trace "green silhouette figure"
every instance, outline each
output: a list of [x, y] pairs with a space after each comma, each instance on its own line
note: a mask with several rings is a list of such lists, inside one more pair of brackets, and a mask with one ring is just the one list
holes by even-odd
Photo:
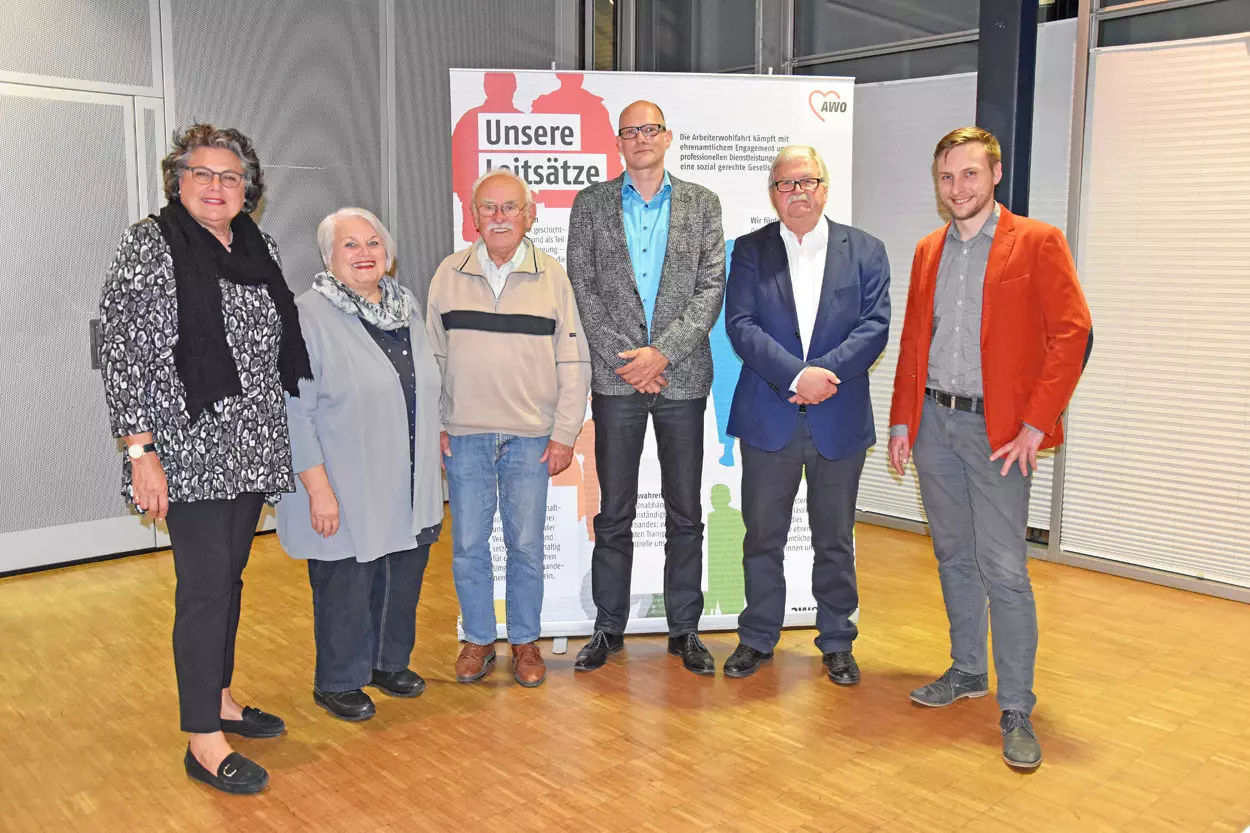
[[708, 590], [705, 596], [705, 614], [740, 614], [745, 606], [744, 575], [742, 561], [742, 547], [745, 534], [745, 526], [741, 512], [729, 506], [731, 493], [729, 487], [723, 484], [715, 484], [711, 491], [712, 510], [708, 516], [707, 529], [708, 551]]

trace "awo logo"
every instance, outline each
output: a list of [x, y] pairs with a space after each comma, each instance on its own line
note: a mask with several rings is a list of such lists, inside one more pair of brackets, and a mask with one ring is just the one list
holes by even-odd
[[804, 612], [812, 612], [817, 611], [817, 607], [814, 605], [812, 606], [792, 606], [789, 611], [793, 613]]
[[809, 95], [809, 106], [817, 117], [822, 121], [833, 115], [846, 113], [848, 109], [848, 102], [842, 100], [839, 94], [833, 90], [826, 91], [814, 90]]

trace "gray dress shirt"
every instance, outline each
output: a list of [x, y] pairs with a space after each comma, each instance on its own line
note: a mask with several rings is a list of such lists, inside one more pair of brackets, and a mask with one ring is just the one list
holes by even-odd
[[929, 354], [927, 387], [966, 397], [983, 397], [980, 339], [983, 287], [989, 254], [998, 222], [1000, 210], [998, 204], [979, 232], [967, 241], [961, 240], [955, 225], [951, 223], [943, 248], [936, 279], [932, 338]]

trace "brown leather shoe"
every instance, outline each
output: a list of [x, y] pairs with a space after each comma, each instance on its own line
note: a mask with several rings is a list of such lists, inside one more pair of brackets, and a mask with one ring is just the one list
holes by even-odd
[[488, 673], [496, 660], [495, 644], [481, 645], [467, 642], [460, 653], [455, 665], [456, 678], [459, 682], [466, 683], [477, 681]]
[[525, 687], [535, 687], [541, 684], [545, 678], [546, 668], [537, 644], [532, 642], [524, 644], [512, 646], [514, 677], [519, 684]]

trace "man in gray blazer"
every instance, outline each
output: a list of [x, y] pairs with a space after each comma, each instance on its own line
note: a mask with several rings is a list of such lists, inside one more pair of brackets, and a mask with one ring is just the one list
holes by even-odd
[[673, 139], [658, 105], [641, 100], [626, 107], [619, 117], [617, 146], [627, 166], [622, 176], [581, 190], [572, 206], [567, 251], [567, 269], [591, 351], [595, 451], [601, 497], [600, 510], [594, 520], [595, 544], [592, 559], [592, 593], [597, 609], [594, 635], [578, 654], [574, 669], [585, 671], [602, 667], [609, 654], [621, 650], [628, 616], [639, 467], [649, 415], [654, 420], [666, 517], [664, 600], [671, 653], [681, 657], [686, 668], [701, 675], [714, 673], [714, 661], [696, 633], [703, 606], [702, 590], [703, 530], [701, 496], [704, 414], [714, 372], [708, 334], [720, 314], [725, 284], [725, 250], [719, 198], [708, 189], [671, 176], [664, 168], [664, 156]]

